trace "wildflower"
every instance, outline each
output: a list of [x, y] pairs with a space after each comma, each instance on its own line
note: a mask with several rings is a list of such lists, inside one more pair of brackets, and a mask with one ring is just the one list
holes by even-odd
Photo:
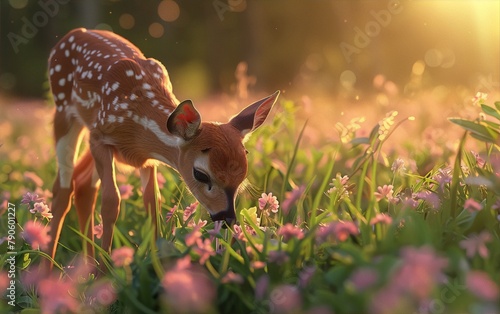
[[200, 256], [200, 258], [199, 262], [202, 266], [208, 260], [210, 256], [214, 256], [215, 252], [213, 248], [212, 249], [211, 241], [208, 239], [203, 240], [199, 237], [196, 241], [196, 246], [192, 250]]
[[39, 198], [38, 194], [27, 192], [27, 193], [23, 195], [23, 197], [21, 201], [21, 204], [29, 204], [32, 202], [36, 202], [43, 201]]
[[471, 151], [471, 153], [474, 157], [476, 161], [476, 163], [479, 168], [483, 168], [485, 164], [485, 160], [477, 153], [473, 151]]
[[178, 208], [177, 204], [176, 206], [175, 204], [166, 214], [166, 222], [168, 223], [172, 217], [173, 217]]
[[196, 245], [197, 240], [201, 238], [202, 236], [201, 230], [202, 226], [200, 225], [196, 225], [192, 231], [188, 234], [187, 234], [185, 238], [185, 242], [187, 246], [193, 246], [195, 243]]
[[107, 280], [103, 280], [95, 283], [91, 286], [87, 292], [87, 294], [90, 299], [95, 301], [102, 306], [108, 306], [115, 302], [117, 298], [117, 292], [113, 285], [111, 281]]
[[443, 270], [448, 264], [448, 259], [437, 256], [432, 248], [428, 247], [416, 248], [412, 247], [402, 248], [402, 265], [395, 275], [391, 284], [393, 285], [395, 289], [408, 292], [418, 299], [423, 300], [429, 296], [435, 284], [444, 280]]
[[78, 295], [77, 291], [72, 282], [50, 277], [52, 278], [46, 278], [41, 280], [38, 285], [38, 293], [40, 297], [40, 306], [43, 314], [61, 313], [70, 312], [76, 313], [79, 312], [79, 302], [74, 296]]
[[165, 178], [161, 172], [158, 172], [157, 175], [158, 188], [161, 189], [163, 188], [165, 183], [166, 183], [166, 179]]
[[473, 105], [477, 106], [478, 105], [482, 103], [487, 99], [488, 95], [487, 93], [477, 92], [475, 96], [472, 99]]
[[256, 255], [258, 255], [254, 253], [262, 253], [263, 249], [263, 244], [256, 243], [252, 246], [250, 245], [246, 247], [246, 252], [249, 257], [252, 258]]
[[480, 271], [471, 271], [467, 273], [466, 280], [466, 285], [469, 291], [476, 296], [486, 301], [494, 301], [498, 300], [500, 294], [500, 290], [498, 285], [484, 272]]
[[383, 199], [383, 198], [387, 198], [390, 202], [393, 198], [393, 186], [391, 185], [386, 185], [382, 186], [379, 186], [377, 189], [378, 192], [375, 192], [374, 194], [376, 198], [377, 201], [379, 201]]
[[392, 223], [392, 219], [390, 216], [383, 213], [380, 213], [378, 214], [370, 220], [370, 225], [374, 225], [378, 223], [383, 224], [389, 225]]
[[122, 201], [123, 200], [129, 199], [133, 194], [133, 186], [129, 184], [123, 184], [119, 186], [119, 190]]
[[425, 201], [431, 208], [435, 210], [439, 208], [440, 204], [440, 200], [437, 194], [427, 190], [426, 190], [424, 191], [423, 191], [416, 193], [416, 199], [421, 199]]
[[268, 261], [271, 263], [275, 263], [279, 265], [286, 263], [289, 259], [289, 257], [286, 252], [279, 250], [268, 251]]
[[272, 195], [272, 192], [271, 192], [267, 194], [266, 193], [262, 193], [261, 198], [259, 198], [259, 207], [262, 211], [263, 210], [267, 207], [268, 204], [268, 208], [271, 212], [276, 213], [278, 212], [279, 204], [279, 200], [278, 202], [277, 197]]
[[270, 300], [273, 306], [274, 313], [292, 313], [303, 307], [302, 306], [302, 299], [301, 294], [299, 290], [296, 286], [288, 284], [277, 286], [271, 293], [271, 298]]
[[316, 233], [316, 237], [317, 241], [321, 243], [327, 241], [329, 237], [333, 236], [335, 240], [342, 242], [346, 241], [350, 235], [355, 235], [359, 234], [358, 228], [354, 222], [348, 221], [334, 221], [325, 226], [321, 226]]
[[27, 180], [32, 181], [35, 185], [35, 186], [39, 187], [43, 185], [43, 181], [38, 175], [33, 172], [27, 171], [26, 170], [23, 174], [24, 179]]
[[299, 274], [299, 285], [301, 288], [305, 288], [310, 282], [312, 278], [316, 271], [316, 268], [312, 266], [306, 266]]
[[288, 214], [291, 207], [303, 194], [305, 190], [305, 186], [301, 184], [301, 186], [296, 187], [291, 191], [286, 192], [285, 194], [285, 198], [283, 202], [281, 207], [285, 215]]
[[350, 276], [349, 282], [353, 285], [356, 290], [356, 291], [361, 292], [371, 287], [377, 282], [378, 278], [378, 274], [375, 270], [367, 268], [361, 268], [357, 270]]
[[450, 167], [446, 167], [441, 169], [438, 169], [438, 172], [431, 178], [436, 181], [437, 181], [442, 191], [444, 191], [444, 186], [452, 181], [452, 170]]
[[405, 162], [403, 159], [399, 158], [397, 158], [393, 163], [391, 167], [391, 171], [395, 173], [398, 172], [403, 172], [406, 170], [405, 166]]
[[270, 280], [268, 275], [265, 274], [258, 278], [255, 284], [255, 299], [258, 300], [263, 300], [265, 296], [269, 286]]
[[244, 282], [244, 278], [239, 274], [232, 272], [234, 271], [229, 270], [222, 278], [220, 282], [225, 284], [230, 283], [243, 284]]
[[347, 196], [348, 196], [349, 192], [347, 189], [347, 185], [349, 178], [347, 175], [342, 176], [339, 174], [337, 174], [336, 178], [332, 179], [332, 181], [330, 184], [331, 188], [327, 191], [328, 194], [332, 194], [338, 191], [338, 195], [342, 197]]
[[224, 221], [215, 221], [214, 224], [214, 228], [210, 230], [207, 231], [210, 236], [211, 241], [213, 241], [213, 240], [216, 236], [220, 234], [221, 229], [224, 223]]
[[472, 235], [467, 239], [460, 241], [460, 247], [466, 250], [467, 257], [471, 258], [478, 254], [483, 258], [487, 258], [489, 254], [488, 249], [486, 245], [487, 242], [491, 242], [492, 239], [491, 234], [486, 231], [482, 231], [479, 235]]
[[192, 203], [188, 206], [185, 209], [183, 215], [183, 221], [186, 222], [191, 216], [195, 211], [198, 205], [198, 202], [193, 202], [195, 203]]
[[467, 199], [464, 204], [464, 209], [468, 210], [471, 213], [478, 211], [479, 211], [482, 209], [482, 205], [478, 202], [472, 198], [468, 199]]
[[280, 227], [276, 234], [283, 237], [283, 241], [288, 241], [292, 238], [295, 238], [299, 240], [303, 238], [304, 238], [304, 234], [303, 230], [297, 227], [290, 223], [288, 223]]
[[169, 311], [176, 313], [207, 313], [212, 312], [210, 308], [215, 299], [217, 290], [214, 284], [206, 274], [203, 268], [197, 268], [190, 264], [179, 267], [177, 266], [166, 272], [161, 282], [165, 293], [164, 298], [169, 307]]
[[123, 247], [113, 250], [111, 254], [111, 258], [113, 262], [116, 267], [122, 267], [130, 265], [132, 263], [134, 255], [134, 249], [126, 246], [123, 246]]
[[30, 212], [33, 214], [38, 213], [43, 217], [49, 219], [53, 218], [53, 216], [50, 212], [50, 210], [48, 206], [45, 203], [41, 202], [35, 202], [32, 209], [30, 209]]
[[251, 267], [254, 269], [260, 269], [265, 267], [266, 265], [266, 263], [262, 261], [254, 261], [252, 262], [251, 263]]
[[97, 239], [101, 239], [103, 232], [103, 225], [101, 224], [97, 224], [99, 225], [95, 225], [93, 230], [93, 234], [95, 235]]
[[24, 239], [30, 244], [33, 249], [46, 249], [49, 242], [51, 238], [48, 234], [50, 227], [44, 227], [41, 223], [34, 221], [28, 221], [24, 226], [23, 231], [21, 234]]
[[9, 281], [8, 273], [6, 272], [0, 271], [0, 291], [6, 291], [10, 284], [10, 279]]

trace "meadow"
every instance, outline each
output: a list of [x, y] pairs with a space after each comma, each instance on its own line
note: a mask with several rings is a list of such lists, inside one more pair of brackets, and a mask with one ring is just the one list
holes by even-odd
[[[383, 91], [353, 105], [344, 99], [323, 100], [321, 113], [313, 98], [283, 95], [275, 106], [274, 116], [247, 141], [249, 164], [248, 184], [237, 199], [238, 224], [228, 230], [210, 221], [206, 211], [198, 205], [176, 173], [166, 167], [159, 167], [159, 187], [161, 195], [160, 234], [156, 242], [142, 203], [139, 177], [133, 173], [120, 173], [118, 177], [122, 201], [111, 254], [99, 251], [100, 224], [95, 228], [96, 248], [108, 272], [95, 277], [81, 260], [83, 236], [79, 231], [74, 210], [69, 213], [61, 238], [54, 274], [41, 278], [36, 271], [40, 261], [48, 257], [40, 251], [47, 243], [46, 226], [50, 220], [51, 188], [56, 172], [51, 130], [52, 104], [28, 104], [0, 107], [1, 158], [0, 187], [1, 250], [0, 290], [3, 294], [0, 311], [27, 313], [371, 313], [500, 313], [500, 156], [499, 152], [500, 104], [489, 96], [468, 89], [452, 100], [438, 97], [435, 91], [421, 91], [414, 95], [395, 99]], [[96, 209], [96, 225], [101, 221]], [[15, 222], [8, 217], [15, 211]], [[1, 99], [4, 104], [13, 100]]]

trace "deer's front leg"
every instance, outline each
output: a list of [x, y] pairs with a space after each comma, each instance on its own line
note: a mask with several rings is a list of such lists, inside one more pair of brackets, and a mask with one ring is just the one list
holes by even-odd
[[111, 243], [113, 235], [114, 227], [118, 217], [120, 204], [120, 195], [116, 184], [114, 159], [112, 146], [106, 145], [101, 142], [99, 135], [92, 132], [90, 140], [90, 149], [95, 162], [96, 169], [101, 180], [101, 212], [103, 228], [102, 243], [102, 248], [109, 253], [111, 249]]
[[147, 209], [151, 218], [151, 221], [154, 227], [156, 237], [158, 234], [158, 229], [157, 222], [158, 210], [160, 207], [160, 195], [159, 191], [155, 190], [155, 184], [157, 181], [157, 170], [156, 166], [152, 166], [148, 167], [142, 168], [140, 170], [141, 181], [143, 190], [143, 199], [145, 208]]

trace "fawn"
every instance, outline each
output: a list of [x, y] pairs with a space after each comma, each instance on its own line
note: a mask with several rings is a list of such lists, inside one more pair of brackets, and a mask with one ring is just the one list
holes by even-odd
[[[213, 221], [224, 220], [230, 225], [235, 219], [234, 203], [238, 188], [246, 176], [247, 170], [246, 150], [243, 145], [244, 138], [263, 123], [279, 95], [279, 91], [248, 106], [226, 123], [201, 122], [201, 116], [190, 100], [179, 102], [174, 95], [167, 71], [159, 61], [145, 57], [140, 50], [127, 40], [111, 32], [79, 28], [71, 31], [58, 42], [51, 52], [49, 60], [49, 75], [51, 89], [56, 106], [54, 121], [54, 131], [58, 171], [53, 190], [52, 219], [50, 225], [51, 242], [47, 253], [54, 258], [63, 222], [70, 208], [73, 194], [81, 233], [93, 241], [94, 211], [98, 191], [101, 187], [101, 211], [103, 228], [102, 248], [110, 252], [114, 228], [119, 212], [120, 197], [115, 178], [115, 162], [123, 163], [139, 169], [143, 192], [143, 200], [155, 227], [159, 195], [155, 195], [156, 167], [158, 163], [168, 165], [178, 172], [194, 196], [207, 209]], [[77, 154], [84, 129], [89, 130], [89, 148], [77, 162]], [[93, 258], [95, 252], [91, 243], [87, 242], [87, 254]]]

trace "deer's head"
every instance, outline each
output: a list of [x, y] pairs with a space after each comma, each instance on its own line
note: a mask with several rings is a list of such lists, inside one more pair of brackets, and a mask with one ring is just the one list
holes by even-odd
[[169, 117], [167, 124], [169, 132], [182, 139], [177, 169], [192, 193], [197, 199], [208, 211], [213, 221], [223, 220], [232, 225], [236, 218], [234, 204], [238, 189], [245, 178], [247, 173], [247, 152], [243, 144], [246, 137], [264, 122], [279, 94], [278, 90], [277, 92], [248, 106], [224, 124], [205, 122], [201, 122], [200, 114], [189, 100], [181, 102]]

